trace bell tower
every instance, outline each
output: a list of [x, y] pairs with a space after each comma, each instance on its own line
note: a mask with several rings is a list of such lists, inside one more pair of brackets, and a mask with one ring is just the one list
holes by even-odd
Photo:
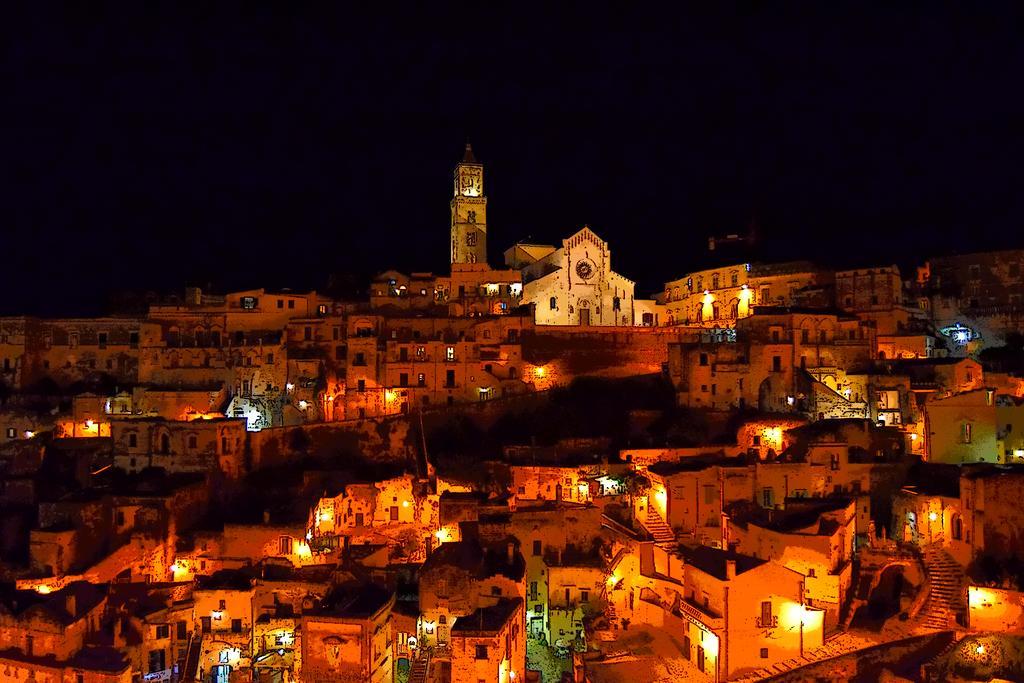
[[454, 173], [454, 193], [451, 202], [451, 264], [487, 264], [487, 231], [486, 216], [487, 200], [484, 194], [483, 183], [483, 166], [476, 160], [470, 144], [467, 142], [463, 159], [456, 167]]

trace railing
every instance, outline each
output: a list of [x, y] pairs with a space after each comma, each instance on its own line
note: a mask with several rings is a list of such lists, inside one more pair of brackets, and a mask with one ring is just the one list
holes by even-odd
[[724, 618], [696, 604], [688, 598], [686, 598], [679, 601], [680, 610], [687, 616], [696, 621], [713, 630], [724, 627]]
[[778, 627], [778, 615], [773, 615], [767, 618], [763, 617], [758, 617], [756, 621], [757, 628], [774, 628]]

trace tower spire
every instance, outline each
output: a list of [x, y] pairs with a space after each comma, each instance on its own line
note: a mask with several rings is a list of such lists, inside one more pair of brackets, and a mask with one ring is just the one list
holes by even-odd
[[463, 160], [462, 159], [463, 163], [469, 163], [474, 164], [478, 163], [473, 152], [471, 144], [467, 138]]

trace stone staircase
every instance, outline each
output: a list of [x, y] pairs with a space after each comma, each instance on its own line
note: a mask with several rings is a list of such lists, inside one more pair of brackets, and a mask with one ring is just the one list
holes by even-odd
[[644, 526], [654, 539], [659, 546], [666, 547], [676, 546], [676, 538], [674, 533], [671, 528], [657, 512], [650, 506], [647, 511], [647, 520]]
[[430, 656], [429, 651], [419, 656], [412, 661], [408, 683], [426, 683], [429, 670]]
[[924, 547], [922, 554], [925, 570], [930, 586], [928, 597], [918, 616], [919, 624], [927, 629], [944, 630], [955, 627], [955, 619], [958, 614], [962, 614], [966, 608], [965, 595], [966, 583], [963, 568], [938, 544], [931, 544]]

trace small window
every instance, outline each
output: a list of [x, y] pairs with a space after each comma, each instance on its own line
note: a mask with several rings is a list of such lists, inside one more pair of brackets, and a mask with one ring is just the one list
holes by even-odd
[[701, 353], [699, 357], [699, 362], [700, 366], [708, 366], [709, 362], [709, 358], [707, 353]]
[[156, 628], [156, 639], [164, 639], [169, 638], [169, 625], [158, 625]]
[[137, 447], [137, 434], [133, 432], [128, 434], [128, 445], [131, 449]]
[[557, 298], [555, 297], [550, 297], [549, 302], [549, 309], [552, 310], [556, 310], [557, 308]]
[[763, 659], [767, 659], [768, 657], [768, 648], [760, 648], [760, 658]]
[[455, 347], [449, 345], [446, 349], [445, 355], [446, 361], [455, 361]]
[[257, 308], [258, 304], [258, 297], [246, 296], [241, 298], [241, 308], [247, 310], [253, 310]]
[[964, 422], [962, 425], [962, 443], [968, 444], [972, 443], [972, 423], [968, 422]]
[[234, 633], [242, 633], [242, 621], [239, 617], [238, 619], [232, 619], [231, 626], [231, 631]]
[[286, 306], [290, 309], [294, 309], [295, 307], [295, 300], [291, 299], [289, 300], [288, 301], [288, 306]]
[[187, 444], [189, 449], [197, 449], [197, 437], [194, 433], [187, 436]]
[[14, 428], [8, 428], [7, 431], [7, 438], [12, 439], [16, 437], [16, 429]]
[[488, 659], [488, 650], [486, 645], [475, 645], [475, 659], [480, 660], [484, 660]]
[[812, 578], [816, 578], [816, 569], [814, 568], [809, 568], [808, 571], [808, 577]]
[[[532, 543], [532, 552], [533, 556], [540, 556], [542, 551], [542, 540], [534, 540]], [[525, 493], [525, 488], [523, 492]]]
[[284, 303], [282, 299], [278, 299], [276, 303], [278, 309], [283, 309], [284, 305]]

